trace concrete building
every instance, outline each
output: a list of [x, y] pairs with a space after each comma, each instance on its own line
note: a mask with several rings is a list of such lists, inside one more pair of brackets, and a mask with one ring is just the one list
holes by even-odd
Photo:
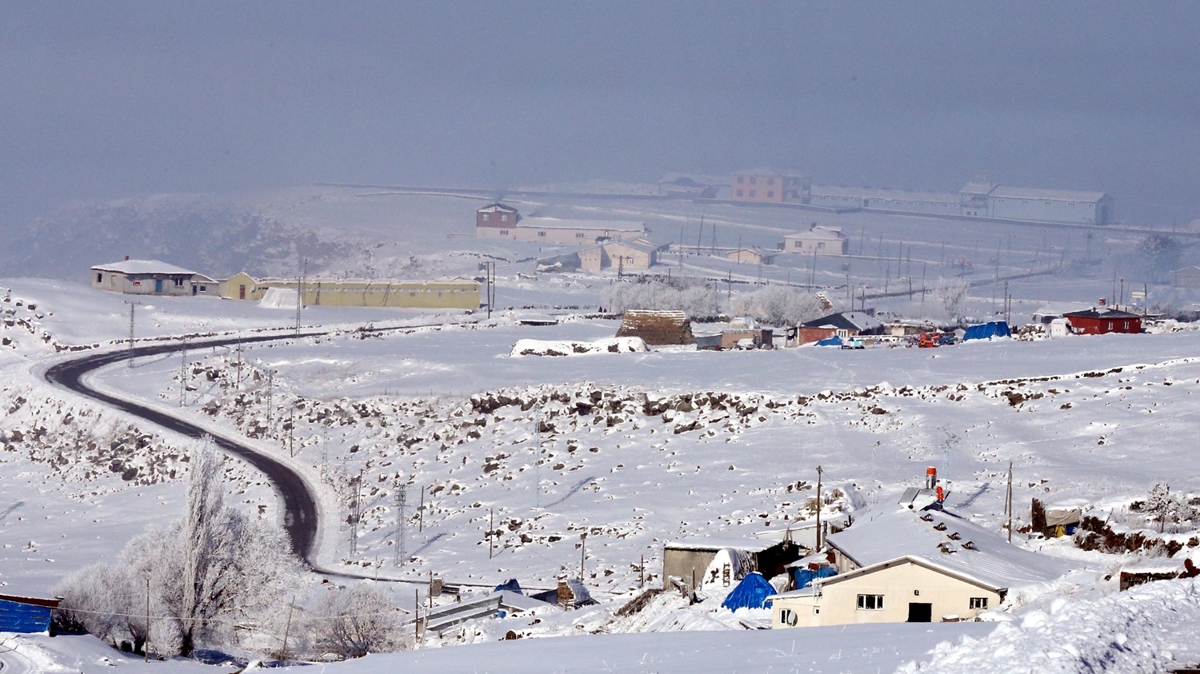
[[849, 251], [849, 242], [839, 229], [822, 227], [813, 222], [807, 230], [785, 235], [782, 244], [782, 252], [810, 255], [814, 253], [820, 255], [846, 255]]
[[751, 264], [762, 264], [769, 265], [773, 263], [778, 251], [770, 251], [759, 248], [739, 248], [724, 255], [725, 259], [740, 263]]
[[583, 220], [542, 217], [522, 218], [515, 208], [495, 202], [476, 211], [476, 237], [482, 239], [500, 239], [556, 245], [586, 245], [608, 240], [622, 240], [642, 238], [646, 234], [645, 222], [605, 220]]
[[[306, 280], [304, 284], [304, 305], [312, 306], [441, 309], [475, 310], [480, 307], [480, 284], [473, 280], [459, 279], [433, 282], [389, 280], [335, 280], [318, 278]], [[299, 283], [297, 279], [256, 279], [241, 271], [220, 283], [220, 296], [227, 299], [259, 301], [273, 288], [287, 289], [295, 293]]]
[[1072, 334], [1087, 335], [1118, 333], [1136, 334], [1141, 332], [1143, 316], [1107, 307], [1094, 307], [1086, 310], [1064, 313], [1063, 316], [1069, 324]]
[[1008, 543], [1002, 536], [932, 505], [923, 510], [896, 506], [828, 537], [829, 555], [838, 574], [814, 581], [810, 586], [771, 597], [772, 628], [779, 628], [867, 623], [916, 622], [953, 622], [973, 619], [982, 612], [997, 607], [1012, 588], [1052, 582], [1068, 570], [1064, 562], [1033, 553]]
[[123, 261], [91, 267], [91, 288], [127, 294], [169, 296], [218, 295], [218, 282], [205, 275], [157, 260], [132, 260], [127, 257]]
[[1178, 287], [1191, 288], [1200, 288], [1200, 266], [1190, 266], [1170, 272], [1171, 285]]
[[731, 184], [731, 199], [735, 201], [761, 203], [809, 203], [809, 192], [811, 188], [811, 177], [795, 171], [765, 167], [733, 173]]
[[644, 239], [608, 241], [579, 251], [580, 270], [596, 273], [606, 269], [617, 269], [623, 272], [646, 270], [658, 263], [658, 255], [667, 246], [660, 246]]
[[839, 209], [870, 209], [912, 213], [958, 215], [960, 211], [959, 195], [951, 192], [918, 191], [882, 188], [812, 185], [810, 205]]
[[1112, 221], [1112, 198], [1102, 192], [1054, 190], [1050, 189], [1009, 187], [989, 183], [973, 182], [965, 185], [960, 192], [961, 213], [968, 216], [1055, 223], [1106, 225]]

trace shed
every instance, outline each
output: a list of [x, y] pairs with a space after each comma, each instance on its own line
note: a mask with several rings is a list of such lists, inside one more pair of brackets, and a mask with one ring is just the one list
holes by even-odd
[[1120, 310], [1103, 307], [1098, 308], [1093, 307], [1088, 310], [1069, 312], [1062, 315], [1069, 323], [1073, 334], [1091, 335], [1115, 333], [1123, 333], [1136, 334], [1141, 332], [1142, 316]]
[[732, 261], [741, 263], [770, 265], [774, 262], [777, 252], [758, 248], [739, 248], [724, 254], [725, 258]]
[[61, 600], [18, 596], [14, 595], [0, 595], [0, 632], [23, 633], [31, 633], [48, 632], [50, 628], [53, 609], [57, 608]]
[[627, 310], [623, 316], [621, 325], [616, 333], [616, 337], [640, 337], [648, 345], [656, 346], [667, 345], [686, 345], [695, 343], [690, 321], [684, 312], [675, 310]]
[[808, 229], [784, 235], [782, 246], [782, 252], [810, 255], [846, 255], [849, 250], [849, 242], [839, 229], [824, 227], [812, 223]]
[[735, 550], [750, 561], [750, 568], [773, 577], [783, 572], [787, 564], [798, 559], [803, 548], [791, 540], [724, 539], [701, 537], [664, 543], [663, 562], [663, 580], [666, 585], [671, 577], [679, 578], [690, 587], [694, 571], [698, 583], [722, 550]]

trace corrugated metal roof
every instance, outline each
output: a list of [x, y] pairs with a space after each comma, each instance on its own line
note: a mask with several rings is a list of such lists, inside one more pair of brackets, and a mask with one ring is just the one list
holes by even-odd
[[989, 195], [996, 198], [1004, 198], [1096, 203], [1107, 196], [1104, 192], [1084, 191], [1075, 191], [1035, 188], [996, 186]]

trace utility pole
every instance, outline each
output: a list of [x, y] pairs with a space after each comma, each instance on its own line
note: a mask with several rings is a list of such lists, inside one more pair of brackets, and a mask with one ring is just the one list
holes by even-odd
[[489, 527], [487, 535], [488, 535], [489, 547], [489, 559], [493, 559], [493, 551], [494, 543], [493, 539], [494, 523], [494, 508], [489, 508]]
[[242, 345], [240, 331], [238, 334], [236, 349], [237, 358], [236, 363], [236, 374], [235, 391], [240, 391], [240, 385], [242, 370]]
[[697, 243], [697, 255], [700, 255], [700, 251], [701, 249], [703, 232], [704, 220], [703, 214], [700, 221]]
[[1005, 504], [1007, 519], [1006, 529], [1008, 542], [1011, 543], [1012, 535], [1013, 498], [1012, 489], [1012, 461], [1009, 462], [1006, 496]]
[[423, 531], [423, 513], [425, 508], [424, 504], [426, 487], [422, 486], [420, 490], [420, 504], [418, 510], [418, 519], [419, 533]]
[[581, 533], [581, 539], [580, 543], [581, 555], [579, 579], [583, 583], [585, 576], [586, 541], [587, 532], [585, 531]]
[[268, 370], [267, 414], [268, 430], [272, 429], [273, 423], [273, 378], [274, 370]]
[[294, 608], [295, 596], [293, 596], [289, 604], [289, 611], [285, 626], [285, 632], [283, 638], [283, 644], [280, 659], [286, 662], [288, 658], [287, 646], [290, 629], [290, 625], [292, 618]]
[[187, 376], [186, 372], [187, 364], [187, 342], [185, 338], [183, 342], [183, 347], [181, 351], [180, 387], [180, 399], [179, 403], [180, 407], [184, 407], [186, 404], [186, 384]]
[[294, 406], [289, 408], [288, 444], [289, 456], [290, 458], [294, 458], [294, 441], [295, 409]]
[[731, 268], [727, 273], [727, 303], [729, 306], [729, 312], [730, 310], [732, 313], [731, 298], [732, 281], [731, 274]]
[[359, 475], [351, 479], [352, 485], [354, 492], [352, 496], [350, 518], [351, 531], [350, 534], [350, 554], [353, 555], [357, 554], [357, 538], [360, 515], [360, 502], [361, 490], [362, 472], [361, 469]]
[[678, 265], [681, 269], [683, 266], [682, 257], [683, 259], [683, 247], [684, 229], [684, 225], [682, 222], [681, 225], [679, 239], [678, 261]]
[[816, 551], [820, 552], [822, 544], [822, 528], [821, 521], [822, 499], [822, 468], [819, 464], [817, 468], [818, 475], [817, 492], [816, 517]]
[[297, 297], [295, 323], [295, 330], [296, 336], [299, 336], [301, 324], [301, 311], [304, 304], [305, 281], [307, 262], [306, 256], [303, 260], [297, 286]]
[[131, 370], [134, 366], [134, 353], [135, 331], [135, 307], [141, 303], [134, 301], [126, 301], [130, 308], [129, 323], [128, 351], [129, 353], [128, 366]]
[[150, 635], [151, 631], [150, 618], [150, 577], [147, 575], [146, 582], [146, 635], [144, 643], [144, 662], [148, 662], [148, 658], [150, 650]]
[[405, 516], [406, 496], [406, 485], [400, 484], [397, 479], [396, 503], [397, 507], [397, 536], [395, 552], [395, 566], [398, 567], [402, 565], [403, 561], [407, 559], [406, 548], [406, 520]]

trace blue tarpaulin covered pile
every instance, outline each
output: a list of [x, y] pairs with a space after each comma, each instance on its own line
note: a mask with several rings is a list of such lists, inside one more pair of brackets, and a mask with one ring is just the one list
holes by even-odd
[[816, 342], [816, 346], [833, 346], [840, 347], [843, 343], [842, 339], [836, 336], [834, 336], [829, 338], [822, 340]]
[[832, 576], [836, 574], [836, 570], [830, 566], [820, 566], [816, 571], [805, 568], [799, 568], [794, 571], [795, 589], [800, 589], [810, 586], [813, 580]]
[[496, 586], [495, 590], [496, 592], [507, 591], [522, 595], [522, 591], [517, 580], [515, 579], [510, 579], [501, 585]]
[[777, 593], [766, 579], [759, 572], [751, 572], [731, 591], [721, 606], [732, 611], [741, 608], [763, 608], [766, 598]]
[[974, 340], [990, 339], [1001, 337], [1011, 337], [1009, 327], [1005, 321], [997, 321], [984, 324], [971, 326], [966, 329], [963, 339], [964, 342]]

